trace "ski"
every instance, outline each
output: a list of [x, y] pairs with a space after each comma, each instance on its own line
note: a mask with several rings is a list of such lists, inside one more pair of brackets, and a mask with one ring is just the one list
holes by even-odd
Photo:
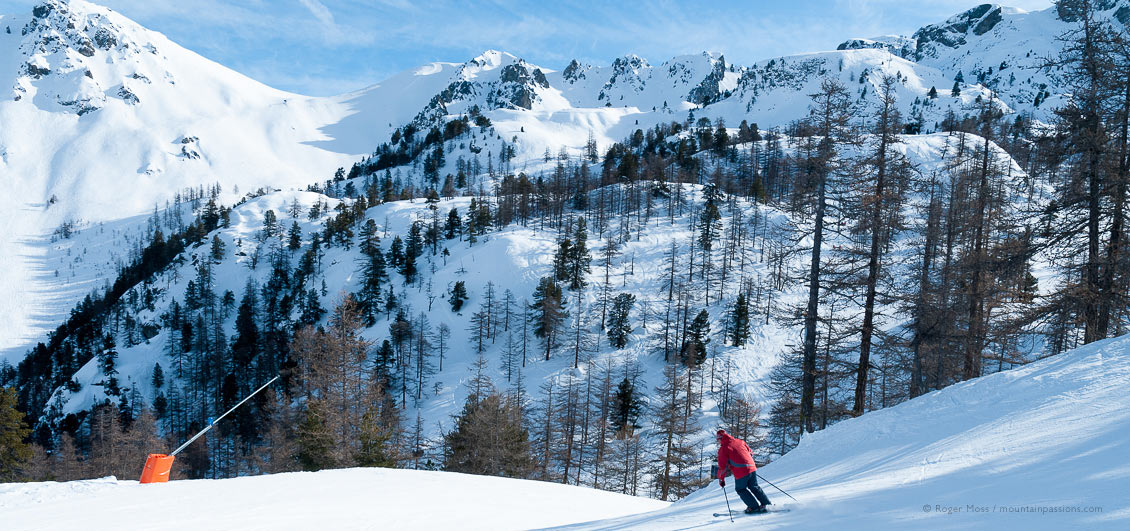
[[779, 513], [783, 513], [790, 512], [792, 509], [770, 509], [764, 513], [748, 513], [748, 514], [743, 511], [732, 511], [729, 513], [713, 513], [714, 518], [715, 517], [740, 516], [753, 516], [765, 514]]

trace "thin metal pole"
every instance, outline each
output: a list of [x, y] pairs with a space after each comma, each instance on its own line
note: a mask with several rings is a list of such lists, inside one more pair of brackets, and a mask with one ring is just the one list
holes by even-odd
[[778, 487], [774, 484], [762, 476], [761, 479], [765, 481], [776, 489], [795, 501], [799, 501], [793, 497], [783, 490]]
[[729, 516], [732, 523], [734, 521], [733, 517], [733, 513], [730, 507], [730, 505], [728, 501], [728, 495], [724, 486], [721, 486], [722, 490], [723, 490], [726, 501], [727, 509], [727, 513]]
[[269, 385], [281, 377], [277, 375], [259, 388], [253, 392], [240, 402], [227, 411], [222, 415], [214, 420], [206, 427], [180, 446], [169, 455], [174, 456], [180, 452], [190, 444], [209, 430], [220, 420], [229, 414]]

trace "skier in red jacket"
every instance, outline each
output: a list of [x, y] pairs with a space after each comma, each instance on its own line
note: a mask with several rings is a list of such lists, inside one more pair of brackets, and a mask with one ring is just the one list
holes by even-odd
[[744, 511], [749, 514], [767, 512], [766, 506], [771, 504], [764, 492], [757, 484], [756, 473], [756, 466], [749, 447], [743, 440], [735, 438], [720, 428], [715, 436], [719, 444], [718, 459], [718, 477], [720, 486], [725, 487], [725, 477], [731, 470], [735, 478], [735, 490], [747, 507]]

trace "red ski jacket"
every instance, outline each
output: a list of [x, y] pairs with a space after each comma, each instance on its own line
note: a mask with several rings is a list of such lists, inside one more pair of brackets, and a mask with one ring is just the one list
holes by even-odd
[[735, 478], [742, 478], [756, 471], [756, 465], [748, 445], [742, 440], [733, 437], [720, 429], [717, 434], [719, 440], [718, 463], [718, 479], [724, 479], [728, 470], [732, 471]]

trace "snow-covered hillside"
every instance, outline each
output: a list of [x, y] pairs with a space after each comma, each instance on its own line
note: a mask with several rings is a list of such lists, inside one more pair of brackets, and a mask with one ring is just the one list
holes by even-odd
[[[511, 169], [528, 171], [546, 151], [579, 153], [591, 138], [601, 150], [641, 129], [688, 118], [722, 120], [732, 129], [744, 120], [765, 130], [786, 125], [807, 115], [808, 97], [826, 76], [845, 83], [863, 114], [874, 108], [882, 76], [896, 76], [899, 109], [916, 130], [931, 131], [951, 112], [965, 115], [974, 101], [996, 92], [1001, 109], [1046, 116], [1063, 100], [1047, 76], [1034, 70], [1043, 56], [1055, 55], [1058, 44], [1052, 37], [1068, 28], [1053, 9], [1030, 13], [986, 5], [917, 31], [915, 36], [849, 40], [837, 51], [767, 59], [746, 67], [711, 52], [677, 57], [655, 64], [636, 56], [620, 57], [603, 67], [573, 61], [559, 69], [533, 65], [512, 54], [492, 50], [463, 63], [434, 63], [411, 69], [363, 90], [328, 98], [314, 98], [277, 91], [205, 59], [110, 10], [83, 1], [44, 0], [29, 12], [0, 17], [0, 180], [9, 190], [0, 201], [0, 261], [7, 273], [0, 278], [0, 355], [14, 361], [36, 343], [94, 285], [54, 272], [50, 234], [65, 223], [118, 223], [166, 204], [183, 190], [221, 184], [224, 204], [260, 187], [304, 189], [388, 142], [393, 132], [412, 123], [423, 132], [477, 108], [492, 124], [470, 143], [449, 151], [446, 171], [454, 172], [454, 159], [512, 151]], [[1103, 16], [1123, 25], [1130, 9], [1124, 1], [1104, 3]], [[113, 270], [123, 255], [84, 258], [89, 267]], [[123, 235], [140, 227], [118, 227]]]
[[452, 473], [371, 468], [283, 474], [218, 480], [190, 480], [142, 486], [134, 480], [103, 479], [57, 483], [0, 484], [0, 506], [5, 531], [143, 528], [152, 526], [180, 530], [216, 529], [249, 530], [269, 529], [402, 530], [448, 529], [491, 530], [540, 528], [654, 510], [669, 505], [664, 502], [575, 486]]
[[[551, 275], [557, 231], [515, 225], [489, 235], [472, 245], [459, 240], [441, 242], [450, 255], [425, 253], [418, 268], [429, 273], [427, 283], [397, 289], [397, 298], [411, 320], [424, 313], [433, 327], [449, 326], [448, 352], [440, 370], [429, 378], [419, 400], [411, 380], [407, 381], [408, 402], [427, 419], [424, 436], [438, 438], [464, 403], [475, 357], [471, 317], [483, 301], [489, 284], [497, 303], [510, 293], [515, 324], [542, 276]], [[623, 243], [609, 271], [616, 291], [637, 294], [639, 310], [633, 320], [632, 341], [626, 349], [609, 348], [606, 339], [586, 331], [586, 340], [594, 344], [583, 348], [578, 371], [571, 351], [557, 348], [549, 361], [530, 335], [527, 359], [508, 373], [502, 366], [508, 341], [523, 342], [517, 323], [488, 342], [483, 349], [490, 364], [489, 374], [499, 388], [512, 389], [522, 381], [531, 393], [544, 381], [578, 382], [611, 366], [620, 379], [626, 371], [636, 371], [648, 389], [661, 383], [664, 359], [654, 353], [659, 310], [665, 300], [666, 253], [674, 243], [683, 247], [696, 236], [689, 223], [702, 200], [699, 186], [689, 186], [682, 193], [688, 203], [669, 213], [657, 206], [655, 218], [637, 240]], [[227, 250], [223, 259], [212, 262], [213, 291], [242, 294], [250, 280], [263, 287], [272, 273], [267, 260], [282, 245], [279, 238], [260, 241], [266, 211], [277, 213], [281, 227], [297, 222], [303, 234], [315, 234], [329, 217], [308, 218], [307, 213], [318, 201], [328, 205], [323, 211], [331, 213], [342, 202], [313, 192], [276, 192], [247, 201], [231, 213], [231, 227], [214, 232]], [[764, 381], [789, 332], [775, 325], [757, 326], [750, 344], [741, 349], [720, 348], [721, 356], [713, 362], [719, 372], [731, 371], [740, 393], [762, 397]], [[135, 345], [119, 344], [117, 367], [122, 385], [137, 390], [148, 403], [157, 392], [150, 379], [155, 363], [170, 371], [182, 363], [169, 353], [170, 334], [164, 331]], [[196, 278], [198, 265], [211, 260], [209, 244], [188, 251], [183, 261], [153, 280], [154, 308], [140, 312], [138, 322], [159, 326], [171, 303], [182, 298]], [[330, 248], [324, 251], [322, 272], [308, 282], [316, 288], [322, 278], [329, 290], [316, 296], [322, 308], [333, 308], [345, 293], [358, 293], [363, 282], [357, 265], [364, 259], [357, 249]], [[73, 375], [79, 390], [59, 389], [52, 399], [64, 414], [81, 412], [108, 398], [98, 360], [93, 358]], [[424, 202], [397, 201], [368, 209], [365, 217], [376, 222], [382, 242], [406, 234], [414, 221], [429, 221], [433, 206]], [[578, 301], [571, 293], [567, 302], [573, 315], [582, 314], [588, 328], [599, 322], [598, 292], [589, 289]], [[384, 339], [397, 314], [380, 313], [363, 335], [377, 342]], [[470, 297], [460, 312], [452, 311], [448, 299], [455, 282], [464, 282]], [[454, 209], [467, 213], [471, 197], [439, 201], [435, 206], [440, 215]], [[764, 264], [756, 263], [751, 253], [740, 274], [743, 279], [767, 274]], [[745, 205], [762, 211], [770, 227], [787, 221], [774, 209]], [[711, 308], [716, 330], [721, 330], [727, 309], [719, 300]], [[608, 241], [596, 241], [597, 227], [592, 227], [592, 253], [598, 257]], [[226, 318], [224, 335], [234, 334], [234, 314]], [[913, 145], [927, 155], [937, 148], [928, 142]], [[595, 265], [589, 281], [595, 286], [604, 271]], [[287, 212], [298, 204], [296, 218]], [[284, 251], [295, 258], [303, 252]], [[261, 262], [253, 270], [252, 259]]]
[[[59, 280], [48, 263], [52, 250], [48, 242], [53, 231], [64, 224], [119, 222], [166, 204], [185, 189], [221, 185], [228, 204], [243, 193], [262, 187], [302, 188], [368, 151], [334, 143], [335, 138], [346, 136], [356, 146], [377, 141], [368, 128], [340, 126], [332, 132], [322, 129], [358, 111], [344, 101], [304, 97], [275, 90], [201, 57], [107, 9], [81, 1], [48, 0], [27, 13], [0, 18], [0, 177], [6, 191], [0, 199], [0, 262], [6, 272], [0, 279], [0, 350], [15, 356], [57, 324], [59, 316], [91, 289], [87, 285], [76, 294], [65, 275]], [[88, 265], [112, 269], [120, 254]], [[129, 247], [123, 239], [114, 244]]]
[[[702, 186], [686, 185], [667, 192], [678, 200], [658, 199], [648, 220], [618, 246], [607, 271], [613, 291], [635, 294], [638, 309], [631, 318], [631, 342], [623, 349], [612, 348], [600, 330], [600, 286], [606, 273], [599, 258], [624, 227], [602, 227], [596, 218], [589, 222], [590, 246], [594, 261], [585, 292], [567, 294], [568, 311], [584, 318], [585, 340], [578, 357], [564, 338], [547, 361], [531, 335], [524, 340], [516, 324], [490, 337], [483, 350], [491, 365], [490, 375], [501, 389], [514, 389], [521, 384], [531, 391], [544, 382], [575, 383], [612, 369], [619, 377], [633, 372], [648, 390], [660, 385], [665, 364], [660, 343], [662, 313], [667, 304], [671, 246], [685, 252], [698, 235], [693, 226], [704, 203]], [[475, 357], [473, 316], [491, 289], [495, 305], [508, 296], [507, 306], [519, 313], [528, 304], [540, 278], [551, 274], [559, 233], [539, 223], [510, 225], [470, 243], [466, 237], [440, 241], [438, 253], [425, 252], [418, 266], [428, 280], [397, 288], [396, 298], [410, 320], [424, 314], [432, 327], [448, 326], [450, 351], [434, 375], [422, 377], [427, 387], [421, 392], [407, 380], [407, 401], [425, 417], [424, 435], [437, 439], [450, 425], [450, 418], [459, 412], [469, 392], [466, 386]], [[189, 249], [183, 258], [135, 293], [134, 300], [151, 298], [148, 309], [138, 309], [137, 326], [157, 329], [156, 336], [118, 343], [117, 379], [149, 402], [161, 391], [152, 387], [151, 376], [155, 363], [168, 370], [181, 364], [170, 344], [178, 342], [162, 324], [174, 303], [183, 303], [205, 261], [211, 266], [212, 289], [218, 296], [228, 292], [239, 298], [251, 281], [257, 286], [267, 285], [272, 274], [269, 257], [281, 253], [287, 262], [301, 263], [300, 257], [311, 249], [311, 237], [329, 224], [334, 211], [350, 203], [314, 192], [280, 191], [249, 199], [232, 209], [229, 227], [217, 229], [203, 240], [218, 238], [226, 251], [214, 258], [210, 244]], [[742, 347], [711, 345], [710, 378], [731, 378], [736, 392], [769, 408], [767, 385], [770, 370], [800, 332], [764, 315], [797, 302], [804, 286], [793, 282], [759, 299], [750, 342]], [[770, 247], [781, 245], [804, 219], [791, 219], [777, 208], [737, 199], [734, 208], [745, 213], [739, 219], [727, 208], [726, 226], [742, 218], [752, 234], [730, 279], [710, 289], [704, 300], [713, 331], [724, 331], [730, 308], [725, 292], [768, 281], [773, 266], [764, 258]], [[373, 221], [385, 248], [394, 237], [405, 237], [414, 223], [430, 224], [434, 215], [443, 220], [452, 209], [466, 216], [473, 198], [459, 197], [436, 201], [395, 201], [368, 208], [363, 218]], [[362, 263], [366, 260], [358, 247], [322, 247], [321, 269], [306, 282], [316, 289], [322, 281], [327, 288], [314, 295], [322, 308], [333, 308], [345, 293], [360, 293], [363, 284]], [[108, 398], [98, 358], [91, 359], [73, 374], [77, 389], [57, 389], [50, 401], [62, 415], [81, 412]], [[956, 135], [906, 135], [898, 148], [923, 175], [943, 171], [960, 140]], [[282, 233], [265, 239], [262, 235], [268, 210], [276, 216], [278, 227], [297, 225], [303, 235], [300, 249], [285, 250]], [[386, 338], [397, 313], [380, 312], [362, 335], [378, 344]], [[457, 281], [465, 284], [470, 297], [461, 311], [451, 311], [450, 293]], [[505, 370], [502, 361], [528, 340], [528, 355], [519, 368]], [[709, 399], [700, 415], [706, 422], [717, 422], [718, 405]], [[235, 314], [228, 312], [223, 320], [224, 337], [236, 335]], [[1024, 173], [1009, 156], [1000, 152], [1000, 162], [1018, 174]], [[903, 317], [893, 310], [883, 326], [901, 326]], [[612, 195], [629, 193], [618, 186], [592, 193]], [[307, 215], [317, 204], [324, 204], [316, 218]]]
[[[762, 481], [763, 488], [778, 509], [789, 508], [789, 513], [737, 517], [739, 524], [765, 529], [1124, 529], [1130, 526], [1130, 463], [1130, 396], [1125, 392], [1130, 383], [1130, 337], [1124, 336], [1092, 344], [1021, 368], [968, 381], [856, 419], [845, 421], [806, 437], [796, 449], [758, 472], [798, 499], [794, 502]], [[716, 483], [658, 512], [565, 527], [569, 529], [649, 529], [730, 528], [729, 518], [711, 516], [726, 510], [724, 496]], [[735, 509], [741, 504], [731, 492], [729, 499]]]
[[[1121, 529], [1130, 525], [1130, 504], [1125, 493], [1130, 471], [1125, 458], [1130, 449], [1130, 337], [1103, 341], [1020, 368], [962, 383], [808, 436], [798, 448], [759, 472], [798, 499], [794, 502], [762, 482], [776, 509], [790, 509], [790, 513], [735, 517], [739, 525], [770, 529]], [[343, 529], [520, 529], [562, 525], [566, 529], [643, 529], [732, 528], [729, 518], [712, 516], [725, 510], [725, 500], [716, 483], [666, 508], [663, 502], [553, 484], [435, 472], [374, 469], [355, 469], [213, 480], [177, 481], [158, 486], [106, 479], [63, 483], [6, 484], [0, 487], [0, 504], [6, 529], [101, 529], [158, 520], [167, 528], [298, 529], [326, 526]], [[740, 502], [730, 494], [732, 508]]]

